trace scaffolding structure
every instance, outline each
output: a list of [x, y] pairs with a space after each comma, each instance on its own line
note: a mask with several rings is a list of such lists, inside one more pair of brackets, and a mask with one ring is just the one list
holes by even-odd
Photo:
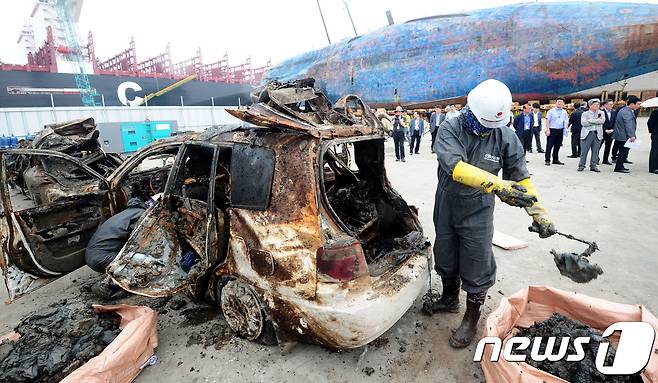
[[137, 51], [134, 38], [130, 39], [128, 47], [124, 50], [105, 60], [101, 60], [96, 56], [92, 32], [88, 33], [86, 46], [69, 47], [56, 45], [52, 30], [48, 27], [47, 40], [34, 52], [28, 53], [28, 65], [14, 65], [0, 62], [0, 70], [13, 70], [47, 72], [58, 72], [57, 61], [58, 54], [67, 57], [72, 55], [81, 57], [84, 62], [90, 62], [94, 75], [104, 75], [175, 79], [178, 80], [196, 74], [196, 81], [237, 84], [260, 84], [264, 74], [271, 65], [269, 60], [266, 65], [259, 67], [253, 67], [250, 56], [244, 63], [231, 65], [228, 53], [224, 54], [222, 58], [218, 61], [207, 64], [203, 64], [201, 47], [193, 57], [176, 63], [172, 62], [170, 44], [167, 44], [164, 52], [140, 62], [137, 58]]
[[[52, 29], [48, 25], [46, 39], [36, 51], [28, 53], [27, 64], [19, 65], [0, 62], [0, 70], [6, 71], [13, 70], [58, 73], [57, 57], [62, 56], [68, 59], [73, 57], [76, 64], [90, 63], [94, 75], [106, 75], [156, 78], [181, 79], [196, 73], [196, 81], [238, 84], [249, 84], [258, 85], [271, 64], [269, 60], [266, 65], [259, 67], [253, 67], [250, 56], [244, 63], [231, 65], [228, 53], [224, 54], [221, 60], [203, 65], [201, 47], [193, 57], [176, 63], [172, 62], [170, 44], [167, 44], [164, 52], [140, 62], [137, 58], [137, 51], [135, 41], [131, 36], [128, 47], [124, 50], [105, 60], [101, 60], [96, 56], [92, 31], [88, 32], [86, 46], [74, 44], [57, 46]], [[81, 58], [82, 62], [77, 62], [77, 57]]]
[[[146, 77], [173, 77], [173, 67], [171, 57], [170, 44], [167, 44], [165, 51], [160, 54], [138, 63], [137, 68], [136, 75]], [[135, 41], [132, 38], [131, 41]]]
[[[107, 60], [102, 62], [96, 61], [95, 69], [96, 73], [103, 74], [125, 74], [137, 71], [137, 65], [134, 39], [131, 37], [129, 48], [121, 52]], [[90, 40], [90, 44], [93, 52], [93, 40]], [[90, 39], [91, 37], [91, 31], [90, 33]]]
[[85, 69], [85, 59], [77, 32], [75, 18], [72, 14], [72, 7], [68, 0], [51, 0], [54, 4], [63, 32], [64, 41], [66, 45], [58, 48], [58, 52], [65, 54], [66, 58], [74, 66], [74, 77], [77, 87], [80, 91], [80, 94], [83, 105], [88, 106], [96, 106], [100, 105], [96, 91], [91, 85], [89, 77]]

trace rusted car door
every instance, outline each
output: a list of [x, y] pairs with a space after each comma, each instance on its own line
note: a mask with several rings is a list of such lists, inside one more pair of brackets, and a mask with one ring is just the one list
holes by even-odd
[[108, 274], [123, 288], [133, 293], [153, 297], [167, 296], [186, 289], [195, 287], [199, 279], [203, 278], [215, 256], [213, 247], [217, 245], [221, 216], [218, 216], [215, 207], [215, 195], [218, 164], [221, 149], [214, 145], [198, 143], [187, 143], [179, 152], [168, 179], [164, 195], [148, 210], [122, 250], [108, 268]]
[[[108, 185], [106, 179], [78, 159], [56, 151], [32, 149], [15, 149], [0, 152], [0, 195], [2, 206], [0, 217], [0, 263], [8, 291], [10, 301], [84, 265], [84, 254], [87, 243], [102, 219]], [[91, 187], [88, 191], [82, 190], [78, 194], [64, 197], [46, 205], [19, 209], [12, 204], [12, 194], [7, 181], [7, 157], [16, 155], [47, 156], [57, 159], [98, 181], [97, 187]], [[13, 202], [22, 202], [23, 196], [17, 195]]]

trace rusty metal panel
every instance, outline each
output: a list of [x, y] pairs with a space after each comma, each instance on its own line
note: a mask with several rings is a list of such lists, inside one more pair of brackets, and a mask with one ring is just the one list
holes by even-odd
[[315, 294], [317, 278], [316, 271], [316, 251], [322, 244], [317, 206], [315, 170], [317, 142], [309, 136], [275, 133], [266, 133], [255, 140], [254, 144], [272, 148], [276, 155], [275, 170], [270, 205], [266, 211], [260, 211], [232, 208], [230, 228], [231, 232], [231, 267], [236, 274], [245, 276], [253, 283], [288, 296], [296, 296], [311, 299]]

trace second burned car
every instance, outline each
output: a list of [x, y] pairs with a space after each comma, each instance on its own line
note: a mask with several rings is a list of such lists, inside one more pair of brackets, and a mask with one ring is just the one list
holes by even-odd
[[105, 153], [101, 148], [93, 119], [88, 118], [47, 126], [39, 133], [34, 141], [18, 149], [0, 149], [0, 268], [5, 280], [9, 302], [85, 265], [85, 249], [91, 236], [104, 220], [126, 208], [130, 197], [137, 197], [144, 200], [163, 191], [170, 169], [183, 142], [196, 138], [197, 134], [182, 135], [159, 140], [135, 153], [127, 160], [122, 162], [118, 155]]

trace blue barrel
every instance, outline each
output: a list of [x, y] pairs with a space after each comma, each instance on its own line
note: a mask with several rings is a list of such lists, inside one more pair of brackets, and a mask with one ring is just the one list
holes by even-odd
[[7, 148], [9, 146], [9, 142], [8, 138], [3, 135], [3, 136], [0, 137], [0, 148]]
[[18, 139], [16, 136], [12, 135], [9, 138], [9, 145], [7, 145], [11, 148], [16, 148], [18, 145]]

